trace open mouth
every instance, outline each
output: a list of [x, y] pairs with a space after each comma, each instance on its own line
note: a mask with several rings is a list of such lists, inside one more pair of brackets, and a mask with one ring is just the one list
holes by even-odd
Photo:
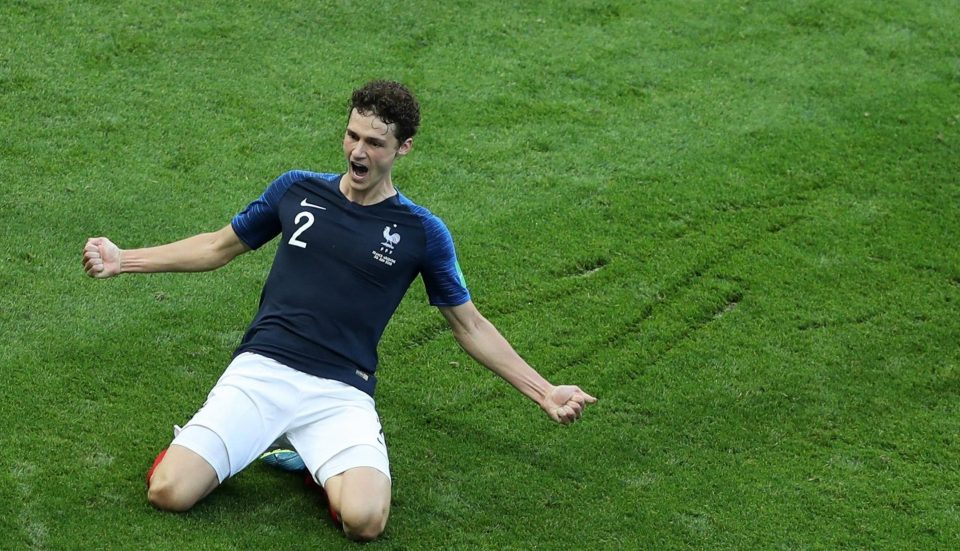
[[357, 176], [361, 177], [367, 174], [369, 170], [367, 166], [351, 161], [350, 166], [353, 173]]

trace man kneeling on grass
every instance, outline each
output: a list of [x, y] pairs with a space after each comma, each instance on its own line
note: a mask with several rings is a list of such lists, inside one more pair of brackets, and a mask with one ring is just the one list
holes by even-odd
[[373, 81], [353, 92], [343, 144], [346, 171], [340, 174], [293, 171], [283, 174], [222, 229], [156, 247], [122, 250], [105, 237], [89, 238], [82, 253], [86, 274], [100, 279], [131, 272], [187, 272], [213, 270], [281, 235], [281, 242], [262, 292], [260, 307], [229, 364], [202, 407], [158, 456], [148, 474], [148, 501], [162, 510], [185, 511], [252, 462], [281, 437], [289, 443], [316, 483], [325, 491], [331, 513], [349, 538], [361, 540], [377, 538], [385, 528], [390, 508], [391, 482], [387, 451], [374, 401], [378, 340], [411, 282], [421, 274], [431, 304], [439, 308], [465, 351], [539, 405], [553, 421], [572, 424], [595, 399], [576, 386], [554, 386], [527, 364], [473, 304], [459, 266], [451, 236], [441, 220], [403, 195], [394, 187], [390, 173], [396, 160], [410, 152], [420, 120], [419, 104], [404, 86], [390, 81]]

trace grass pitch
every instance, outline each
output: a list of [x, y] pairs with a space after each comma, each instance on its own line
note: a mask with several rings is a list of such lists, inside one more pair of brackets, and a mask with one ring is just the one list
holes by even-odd
[[576, 426], [561, 428], [459, 351], [416, 283], [382, 341], [378, 401], [391, 449], [395, 496], [390, 525], [375, 549], [950, 549], [960, 543], [960, 322], [956, 321], [960, 299], [960, 8], [954, 2], [720, 2], [362, 3], [22, 2], [0, 9], [0, 288], [0, 422], [0, 549], [179, 549], [350, 548], [297, 479], [253, 466], [186, 515], [160, 514], [146, 504], [142, 475], [171, 432], [200, 406], [254, 312], [272, 246], [209, 274], [129, 276], [99, 283], [81, 275], [80, 250], [87, 236], [108, 235], [124, 248], [155, 244], [220, 227], [286, 169], [341, 170], [340, 145], [348, 91], [370, 78], [393, 78], [409, 83], [423, 103], [424, 123], [413, 152], [395, 169], [399, 189], [443, 217], [451, 228], [475, 303], [549, 380], [579, 384], [601, 400]]

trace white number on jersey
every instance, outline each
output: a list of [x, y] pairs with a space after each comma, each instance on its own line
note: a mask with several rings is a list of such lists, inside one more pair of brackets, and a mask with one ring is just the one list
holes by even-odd
[[301, 227], [300, 225], [293, 234], [288, 242], [291, 245], [302, 248], [307, 248], [307, 243], [298, 239], [299, 236], [310, 227], [312, 226], [315, 220], [314, 215], [309, 212], [305, 211], [297, 214], [294, 221], [296, 225], [299, 225], [303, 219], [305, 222]]

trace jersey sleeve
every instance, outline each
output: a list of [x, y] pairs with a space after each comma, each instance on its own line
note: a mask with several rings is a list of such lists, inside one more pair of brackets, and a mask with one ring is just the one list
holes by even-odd
[[466, 303], [471, 298], [461, 269], [458, 262], [452, 237], [447, 228], [440, 219], [432, 214], [422, 218], [426, 234], [426, 248], [424, 265], [421, 273], [429, 299], [431, 305], [439, 307], [457, 306]]
[[306, 176], [304, 171], [288, 171], [273, 181], [260, 197], [251, 203], [242, 211], [233, 218], [231, 224], [238, 237], [251, 249], [256, 249], [267, 243], [282, 231], [282, 227], [278, 214], [278, 207], [280, 200], [289, 187]]

